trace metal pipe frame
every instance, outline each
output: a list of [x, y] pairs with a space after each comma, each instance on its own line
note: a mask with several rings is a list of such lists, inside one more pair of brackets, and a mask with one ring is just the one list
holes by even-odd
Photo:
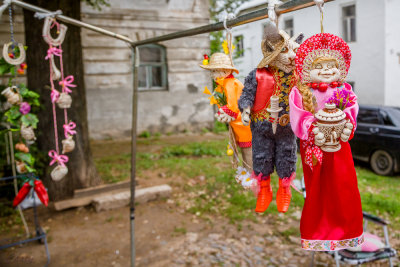
[[[138, 79], [139, 53], [138, 46], [155, 43], [180, 38], [192, 36], [217, 31], [224, 30], [223, 22], [220, 22], [186, 30], [176, 32], [160, 36], [139, 41], [134, 41], [128, 37], [66, 16], [62, 15], [54, 15], [57, 19], [68, 24], [87, 29], [128, 43], [131, 49], [131, 53], [133, 64], [133, 85], [132, 108], [131, 147], [131, 179], [130, 222], [131, 232], [130, 236], [131, 248], [131, 267], [135, 266], [135, 248], [134, 235], [135, 205], [134, 201], [135, 193], [136, 165], [136, 151], [137, 129], [137, 114], [138, 92]], [[268, 18], [268, 9], [264, 8], [238, 17], [227, 21], [226, 24], [230, 28], [246, 24], [256, 21]], [[316, 5], [313, 0], [290, 0], [277, 6], [275, 10], [278, 15], [291, 12]], [[49, 13], [53, 12], [24, 2], [19, 0], [11, 0], [11, 4], [13, 4], [34, 12]], [[333, 0], [323, 0], [326, 2], [335, 1]]]

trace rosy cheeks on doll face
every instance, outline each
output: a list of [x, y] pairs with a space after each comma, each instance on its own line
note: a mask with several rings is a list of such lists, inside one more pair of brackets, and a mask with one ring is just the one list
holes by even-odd
[[213, 80], [216, 80], [218, 78], [225, 78], [231, 74], [232, 72], [232, 70], [224, 69], [214, 69], [216, 70], [211, 70], [211, 73], [210, 74]]
[[335, 61], [324, 61], [326, 62], [322, 62], [315, 64], [314, 68], [310, 71], [310, 77], [312, 82], [321, 82], [328, 83], [328, 84], [332, 82], [337, 81], [340, 79], [340, 73], [336, 66]]

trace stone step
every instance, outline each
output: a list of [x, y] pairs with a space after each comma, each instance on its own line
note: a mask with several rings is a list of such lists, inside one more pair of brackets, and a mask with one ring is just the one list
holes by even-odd
[[[91, 192], [90, 194], [77, 197], [70, 199], [54, 202], [54, 207], [56, 211], [64, 210], [70, 208], [85, 206], [92, 204], [94, 205], [97, 211], [107, 210], [124, 206], [129, 204], [130, 200], [130, 188], [125, 187], [124, 189], [117, 189], [105, 192], [100, 190], [100, 191], [95, 193]], [[135, 202], [139, 203], [143, 203], [160, 198], [169, 197], [172, 191], [171, 187], [165, 184], [166, 185], [162, 185], [144, 188], [137, 188], [135, 192]]]
[[[125, 190], [115, 194], [110, 194], [104, 195], [94, 198], [92, 203], [95, 208], [96, 212], [104, 211], [113, 209], [129, 205], [130, 201], [130, 190]], [[167, 198], [171, 195], [172, 189], [169, 185], [162, 185], [138, 189], [135, 192], [135, 203], [144, 203], [162, 198]]]
[[[131, 188], [130, 187], [130, 180], [125, 180], [127, 181], [123, 181], [115, 183], [109, 184], [105, 184], [93, 187], [81, 189], [74, 190], [74, 198], [78, 198], [90, 196], [105, 192], [121, 189]], [[138, 183], [136, 180], [136, 185], [137, 187]]]

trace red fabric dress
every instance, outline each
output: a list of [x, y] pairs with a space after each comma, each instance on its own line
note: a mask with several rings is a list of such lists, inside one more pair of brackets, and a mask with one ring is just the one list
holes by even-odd
[[[300, 145], [306, 191], [306, 197], [301, 219], [300, 225], [302, 248], [308, 250], [327, 251], [338, 250], [352, 247], [356, 247], [363, 243], [364, 239], [363, 234], [363, 219], [360, 195], [358, 189], [357, 178], [349, 142], [341, 142], [341, 149], [336, 152], [325, 152], [321, 150], [322, 154], [322, 161], [311, 168], [306, 156], [306, 149], [310, 146], [303, 146], [309, 136], [311, 124], [314, 120], [314, 115], [303, 109], [301, 94], [295, 86], [289, 98], [290, 108], [290, 118], [292, 127], [295, 134], [302, 140]], [[325, 94], [317, 91], [313, 92], [318, 104], [318, 109], [320, 109], [335, 89], [329, 88]], [[358, 110], [358, 105], [357, 104], [344, 110], [351, 122], [355, 125], [356, 118]], [[345, 87], [350, 87], [347, 83]]]

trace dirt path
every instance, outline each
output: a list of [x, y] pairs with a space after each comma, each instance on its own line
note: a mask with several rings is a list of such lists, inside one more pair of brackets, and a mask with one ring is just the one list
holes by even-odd
[[[174, 200], [154, 202], [138, 206], [136, 213], [136, 233], [135, 237], [137, 258], [137, 266], [215, 266], [225, 261], [225, 266], [234, 266], [238, 264], [242, 266], [304, 266], [308, 261], [308, 254], [300, 249], [298, 245], [299, 239], [291, 237], [276, 237], [278, 231], [283, 232], [298, 226], [298, 221], [292, 219], [287, 223], [276, 223], [267, 217], [262, 224], [255, 224], [251, 222], [246, 222], [241, 231], [222, 218], [215, 218], [211, 221], [200, 219], [193, 215], [188, 214], [175, 205]], [[51, 256], [51, 266], [84, 266], [88, 267], [109, 266], [129, 266], [130, 260], [129, 227], [129, 208], [120, 209], [98, 213], [89, 208], [74, 209], [55, 213], [43, 208], [39, 210], [42, 226], [47, 230], [49, 238], [49, 248]], [[18, 248], [2, 251], [0, 255], [0, 266], [29, 266], [34, 267], [43, 265], [45, 260], [44, 247], [36, 243], [32, 243]]]
[[[173, 193], [170, 199], [153, 202], [137, 206], [135, 224], [136, 266], [285, 266], [289, 267], [310, 265], [311, 253], [300, 249], [299, 227], [300, 209], [292, 210], [291, 214], [280, 215], [272, 214], [258, 218], [258, 224], [251, 220], [247, 220], [231, 225], [227, 219], [217, 216], [204, 215], [200, 216], [189, 213], [182, 203], [194, 196], [181, 189], [188, 181], [176, 176], [165, 177], [162, 170], [148, 170], [142, 174], [147, 179], [139, 179], [140, 186], [146, 187], [158, 184], [167, 183], [173, 187]], [[77, 266], [81, 267], [130, 266], [130, 241], [129, 207], [97, 213], [90, 207], [57, 212], [40, 207], [39, 216], [42, 226], [48, 234], [51, 262], [50, 266]], [[34, 243], [0, 251], [0, 266], [19, 267], [27, 266], [32, 267], [43, 266], [45, 262], [44, 246]], [[95, 141], [92, 147], [94, 155], [107, 153], [111, 155], [130, 152], [128, 142], [104, 141]], [[210, 136], [185, 136], [164, 137], [162, 142], [172, 144], [195, 141], [209, 140]], [[155, 141], [140, 140], [138, 150], [152, 152], [157, 151], [163, 146]], [[332, 257], [324, 253], [317, 253], [316, 260], [318, 266], [335, 266]], [[5, 243], [4, 239], [13, 237], [21, 229], [9, 226], [10, 232], [0, 238], [0, 245]], [[369, 267], [388, 266], [386, 261]], [[28, 211], [25, 216], [32, 220], [32, 214]], [[213, 138], [226, 138], [222, 135], [217, 135]]]

